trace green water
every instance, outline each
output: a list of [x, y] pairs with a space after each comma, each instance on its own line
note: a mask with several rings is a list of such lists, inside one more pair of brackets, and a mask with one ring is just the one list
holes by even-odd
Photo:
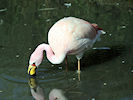
[[[118, 1], [110, 0], [46, 0], [0, 0], [0, 100], [34, 100], [34, 96], [39, 98], [35, 100], [48, 100], [49, 95], [53, 89], [57, 89], [61, 90], [63, 95], [69, 100], [133, 100], [133, 54], [132, 56], [133, 50], [133, 30], [132, 26], [133, 22], [133, 0], [116, 0]], [[69, 56], [68, 59], [69, 67], [66, 73], [65, 62], [59, 65], [52, 65], [45, 57], [42, 63], [39, 67], [37, 71], [37, 78], [30, 78], [27, 74], [27, 69], [29, 57], [32, 52], [33, 52], [37, 45], [44, 42], [47, 43], [47, 34], [51, 26], [57, 21], [62, 18], [68, 16], [72, 16], [84, 19], [92, 23], [97, 23], [101, 27], [108, 33], [101, 36], [101, 41], [96, 43], [94, 47], [107, 47], [111, 48], [106, 50], [100, 49], [92, 49], [86, 52], [81, 62], [81, 71], [80, 82], [78, 79], [78, 74], [76, 73], [77, 67], [77, 59], [73, 56]], [[40, 91], [39, 93], [36, 91]]]

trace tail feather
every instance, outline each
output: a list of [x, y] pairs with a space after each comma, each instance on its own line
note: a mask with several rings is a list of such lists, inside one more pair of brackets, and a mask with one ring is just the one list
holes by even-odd
[[98, 30], [98, 32], [97, 30], [98, 34], [106, 34], [106, 32], [102, 30]]
[[98, 34], [100, 33], [101, 34], [105, 34], [107, 32], [103, 31], [103, 29], [99, 27], [98, 26], [98, 25], [94, 23], [94, 24], [91, 25], [94, 27]]
[[100, 41], [101, 40], [100, 35], [102, 34], [106, 34], [106, 32], [102, 30], [99, 30], [98, 29], [97, 34], [93, 42]]
[[106, 34], [105, 30], [104, 32], [103, 29], [98, 26], [97, 24], [93, 23], [92, 25], [95, 29], [97, 33], [95, 39], [93, 41], [94, 44], [96, 41], [100, 41], [101, 40], [100, 35], [102, 34]]

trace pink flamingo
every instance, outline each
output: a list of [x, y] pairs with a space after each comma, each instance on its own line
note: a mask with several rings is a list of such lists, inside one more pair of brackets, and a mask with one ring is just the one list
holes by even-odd
[[78, 60], [78, 72], [80, 72], [80, 59], [82, 58], [83, 54], [87, 49], [88, 48], [89, 50], [100, 36], [101, 33], [105, 33], [104, 32], [101, 27], [100, 29], [97, 24], [92, 24], [84, 20], [78, 18], [72, 17], [67, 17], [62, 19], [61, 19], [53, 25], [49, 31], [48, 36], [48, 43], [50, 44], [46, 44], [44, 43], [39, 45], [31, 55], [30, 57], [28, 70], [28, 74], [31, 75], [35, 75], [36, 71], [36, 68], [41, 64], [43, 57], [43, 52], [45, 49], [47, 58], [52, 64], [58, 64], [62, 63], [66, 56], [67, 55], [76, 55], [76, 57]]

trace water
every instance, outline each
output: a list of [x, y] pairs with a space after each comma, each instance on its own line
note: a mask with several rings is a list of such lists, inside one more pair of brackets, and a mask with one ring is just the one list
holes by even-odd
[[[32, 100], [37, 97], [39, 98], [35, 100], [48, 100], [49, 96], [55, 95], [56, 96], [61, 96], [62, 100], [127, 100], [133, 100], [133, 86], [132, 88], [133, 80], [133, 64], [132, 60], [133, 58], [132, 54], [133, 50], [133, 37], [132, 33], [133, 31], [132, 27], [133, 21], [133, 4], [132, 0], [121, 0], [117, 1], [107, 0], [96, 0], [94, 1], [90, 0], [86, 1], [82, 0], [78, 1], [67, 0], [51, 0], [47, 1], [39, 0], [32, 1], [26, 0], [11, 0], [9, 1], [5, 0], [1, 0], [0, 3], [0, 68], [0, 100]], [[76, 74], [77, 66], [77, 61], [75, 57], [71, 56], [68, 57], [69, 67], [66, 73], [65, 62], [59, 65], [53, 65], [45, 58], [40, 66], [37, 71], [37, 78], [29, 77], [27, 74], [27, 69], [29, 57], [39, 43], [47, 42], [47, 33], [50, 28], [58, 19], [68, 16], [73, 16], [87, 20], [93, 23], [99, 24], [107, 33], [101, 36], [101, 41], [96, 43], [93, 48], [96, 48], [86, 52], [81, 62], [81, 70], [80, 81], [79, 81], [77, 72]]]

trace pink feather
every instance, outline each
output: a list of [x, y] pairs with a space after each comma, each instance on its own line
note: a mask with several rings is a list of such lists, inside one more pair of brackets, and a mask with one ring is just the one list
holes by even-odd
[[60, 64], [64, 59], [66, 55], [76, 55], [77, 59], [81, 59], [83, 55], [83, 54], [87, 49], [91, 48], [97, 39], [98, 37], [96, 36], [101, 36], [96, 32], [100, 29], [101, 30], [103, 30], [96, 25], [98, 24], [92, 24], [84, 20], [78, 18], [72, 17], [68, 17], [60, 20], [53, 25], [49, 31], [48, 36], [48, 43], [50, 44], [46, 44], [44, 43], [39, 45], [32, 54], [30, 58], [29, 64], [31, 64], [35, 63], [36, 66], [38, 66], [41, 64], [43, 57], [43, 52], [45, 49], [47, 57], [47, 58], [51, 63], [56, 64]]

